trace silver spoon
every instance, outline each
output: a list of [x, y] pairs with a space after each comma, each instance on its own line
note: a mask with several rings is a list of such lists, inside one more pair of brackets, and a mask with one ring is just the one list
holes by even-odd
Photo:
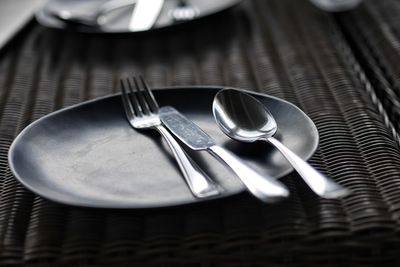
[[350, 192], [329, 178], [320, 173], [279, 141], [273, 137], [277, 130], [277, 123], [267, 108], [259, 101], [255, 98], [245, 93], [238, 90], [228, 89], [224, 89], [217, 93], [214, 99], [213, 106], [213, 111], [214, 117], [218, 125], [224, 133], [233, 139], [244, 142], [254, 142], [258, 140], [263, 140], [268, 142], [275, 146], [290, 163], [312, 190], [321, 197], [331, 199], [342, 197]]

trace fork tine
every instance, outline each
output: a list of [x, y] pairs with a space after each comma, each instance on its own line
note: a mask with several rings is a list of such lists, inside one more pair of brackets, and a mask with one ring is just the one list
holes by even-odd
[[157, 113], [159, 111], [159, 107], [157, 102], [150, 88], [147, 83], [144, 79], [142, 75], [139, 75], [139, 78], [141, 82], [144, 89], [144, 96], [146, 97], [147, 101], [147, 102], [152, 110], [152, 111]]
[[135, 92], [140, 104], [142, 109], [145, 114], [150, 114], [151, 112], [151, 111], [147, 102], [143, 95], [142, 91], [143, 91], [140, 86], [136, 77], [133, 77], [133, 79], [135, 86]]
[[[129, 98], [131, 101], [132, 106], [133, 106], [138, 117], [139, 116], [143, 116], [144, 112], [143, 111], [142, 106], [137, 97], [136, 92], [137, 90], [133, 84], [131, 80], [132, 79], [126, 78], [130, 94], [128, 95], [130, 96]], [[136, 85], [136, 82], [135, 83]]]
[[123, 106], [126, 114], [128, 118], [129, 119], [135, 116], [134, 111], [134, 110], [127, 94], [123, 79], [121, 79], [120, 82], [122, 97]]

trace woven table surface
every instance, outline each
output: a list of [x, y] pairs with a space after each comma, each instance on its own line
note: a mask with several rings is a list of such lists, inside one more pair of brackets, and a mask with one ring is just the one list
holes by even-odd
[[[136, 35], [90, 35], [47, 29], [34, 22], [0, 56], [0, 266], [168, 266], [327, 266], [398, 265], [400, 248], [400, 151], [399, 147], [400, 95], [400, 2], [366, 0], [357, 10], [333, 15], [319, 10], [308, 1], [272, 0], [245, 1], [225, 12], [184, 25], [159, 31]], [[291, 198], [273, 205], [263, 204], [246, 194], [196, 205], [154, 210], [119, 210], [80, 208], [50, 202], [28, 191], [15, 179], [8, 166], [7, 155], [10, 145], [18, 133], [31, 122], [55, 110], [98, 97], [118, 92], [118, 77], [142, 73], [152, 87], [183, 85], [212, 85], [231, 86], [265, 93], [285, 99], [299, 106], [315, 123], [320, 133], [320, 144], [310, 163], [339, 183], [351, 189], [352, 194], [341, 200], [327, 200], [316, 197], [294, 172], [281, 180], [290, 188]]]

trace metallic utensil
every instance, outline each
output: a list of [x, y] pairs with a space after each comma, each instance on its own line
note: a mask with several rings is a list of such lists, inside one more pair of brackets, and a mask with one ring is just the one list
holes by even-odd
[[174, 21], [180, 22], [192, 20], [196, 18], [200, 13], [199, 10], [190, 4], [189, 4], [187, 0], [179, 0], [176, 7], [170, 11], [169, 15], [174, 19]]
[[128, 121], [133, 128], [141, 130], [144, 129], [153, 129], [158, 131], [165, 139], [174, 155], [177, 162], [188, 185], [188, 186], [195, 197], [200, 198], [210, 197], [219, 194], [219, 190], [217, 186], [183, 150], [173, 137], [164, 127], [159, 117], [159, 107], [149, 87], [140, 75], [140, 86], [137, 78], [129, 79], [120, 79], [123, 104]]
[[107, 22], [106, 15], [115, 10], [129, 6], [134, 5], [128, 29], [133, 32], [149, 30], [153, 26], [159, 15], [164, 4], [164, 0], [110, 0], [100, 5], [91, 16], [77, 15], [68, 10], [48, 11], [50, 15], [71, 26], [99, 27], [103, 25]]
[[350, 10], [355, 8], [363, 1], [361, 0], [310, 0], [312, 3], [321, 9], [330, 12], [341, 12]]
[[250, 95], [238, 90], [230, 89], [224, 89], [217, 93], [214, 99], [213, 106], [213, 112], [215, 120], [223, 132], [231, 138], [243, 142], [253, 142], [259, 140], [263, 140], [268, 142], [275, 146], [291, 164], [304, 180], [311, 189], [319, 196], [325, 198], [339, 198], [347, 195], [349, 191], [336, 183], [334, 181], [320, 173], [275, 138], [273, 137], [277, 130], [277, 123], [267, 108], [259, 101]]
[[106, 22], [106, 15], [111, 12], [118, 9], [132, 5], [136, 4], [137, 0], [109, 0], [102, 4], [95, 10], [91, 16], [87, 16], [79, 15], [75, 14], [68, 10], [64, 9], [59, 10], [55, 11], [51, 11], [47, 10], [48, 13], [55, 18], [69, 25], [75, 26], [98, 27], [102, 25]]
[[178, 138], [189, 147], [194, 150], [205, 150], [230, 167], [233, 172], [240, 178], [243, 183], [252, 194], [264, 202], [275, 202], [288, 196], [289, 192], [283, 184], [276, 180], [270, 177], [260, 175], [252, 169], [243, 163], [240, 159], [230, 152], [222, 147], [217, 145], [213, 139], [195, 124], [172, 107], [167, 106], [160, 109], [160, 118], [164, 125]]
[[131, 19], [129, 26], [129, 30], [133, 32], [138, 31], [144, 31], [150, 29], [154, 24], [157, 19], [164, 4], [164, 0], [138, 0], [133, 11]]

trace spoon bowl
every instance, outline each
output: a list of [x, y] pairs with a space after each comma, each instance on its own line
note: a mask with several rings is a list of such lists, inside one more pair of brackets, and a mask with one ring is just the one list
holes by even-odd
[[253, 142], [275, 134], [277, 130], [277, 124], [271, 113], [256, 99], [248, 94], [242, 93], [237, 90], [232, 90], [228, 89], [219, 92], [216, 96], [213, 103], [213, 114], [219, 126], [224, 133], [233, 139], [244, 142]]
[[274, 136], [278, 128], [278, 126], [273, 116], [266, 106], [252, 96], [239, 90], [231, 89], [225, 89], [218, 92], [215, 97], [213, 103], [213, 115], [219, 127], [226, 135], [235, 140], [243, 142], [254, 142], [260, 140], [264, 140], [275, 146], [289, 162], [300, 175], [310, 188], [319, 196], [325, 198], [338, 198], [347, 195], [349, 191], [333, 181], [319, 172], [289, 149], [278, 140]]

